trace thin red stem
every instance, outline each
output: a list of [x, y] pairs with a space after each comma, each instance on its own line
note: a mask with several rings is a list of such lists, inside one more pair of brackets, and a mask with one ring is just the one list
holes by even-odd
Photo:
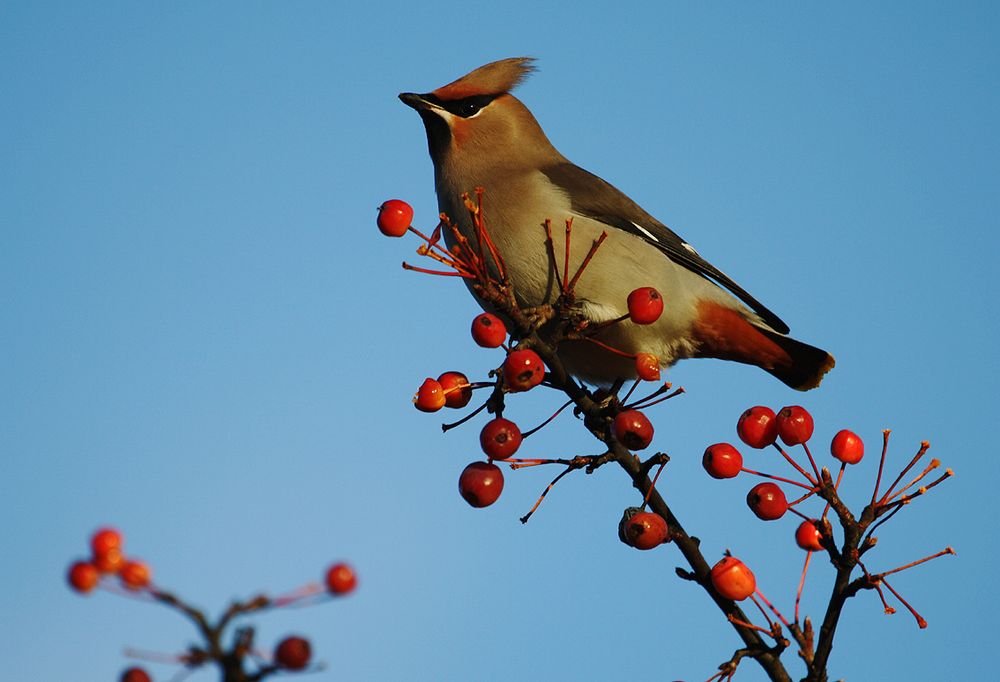
[[573, 404], [573, 400], [569, 400], [561, 406], [549, 417], [539, 425], [529, 430], [522, 433], [522, 438], [526, 438], [550, 423], [567, 407]]
[[759, 589], [755, 591], [755, 595], [759, 596], [760, 598], [783, 624], [791, 631], [791, 626], [784, 617], [763, 594]]
[[554, 478], [542, 493], [529, 512], [520, 518], [520, 520], [523, 524], [527, 523], [530, 518], [540, 505], [548, 493], [555, 485], [559, 480], [578, 467], [569, 466]]
[[878, 577], [883, 578], [888, 575], [900, 572], [945, 555], [955, 555], [956, 553], [954, 549], [950, 546], [942, 550], [926, 557], [914, 561], [891, 570], [882, 572], [878, 574]]
[[800, 601], [803, 593], [806, 576], [811, 561], [812, 551], [807, 551], [806, 556], [796, 594], [794, 616], [794, 621], [799, 624], [800, 620], [799, 615], [800, 609]]
[[871, 505], [874, 509], [876, 505], [876, 501], [885, 463], [889, 437], [891, 430], [887, 429], [883, 431], [883, 444], [877, 477], [871, 500]]
[[[568, 294], [572, 289], [572, 285], [568, 282], [569, 274], [569, 265], [570, 247], [572, 227], [572, 218], [568, 218], [565, 222], [564, 258], [564, 285], [563, 294]], [[574, 278], [573, 283], [575, 284], [576, 279]]]
[[648, 503], [649, 498], [651, 494], [655, 488], [657, 481], [665, 466], [666, 462], [665, 461], [660, 464], [658, 469], [643, 500], [641, 507], [644, 509]]
[[[893, 497], [892, 492], [895, 487], [912, 467], [920, 460], [930, 447], [929, 441], [923, 441], [918, 451], [907, 465], [901, 470], [899, 474], [893, 482], [888, 488], [883, 496], [879, 501], [879, 505], [884, 504]], [[911, 486], [905, 486], [904, 490]]]
[[650, 401], [653, 395], [648, 396], [633, 403], [630, 407], [635, 408], [647, 409], [684, 393], [685, 391], [684, 387], [678, 387], [676, 390], [656, 400]]
[[775, 475], [765, 473], [750, 469], [745, 467], [741, 467], [740, 471], [743, 472], [762, 477], [787, 483], [793, 485], [801, 487], [811, 491], [815, 490], [813, 487], [794, 480]]
[[[585, 269], [589, 264], [601, 245], [607, 237], [607, 233], [602, 231], [601, 235], [595, 240], [581, 264], [574, 275], [568, 286], [568, 291], [573, 292], [578, 281]], [[567, 220], [568, 225], [571, 224], [571, 220]]]
[[817, 481], [820, 479], [820, 475], [819, 470], [809, 448], [807, 443], [803, 442], [801, 445], [805, 451], [814, 473]]
[[911, 481], [894, 493], [890, 494], [892, 487], [882, 497], [879, 502], [880, 506], [885, 504], [895, 498], [905, 494], [907, 491], [918, 483], [932, 471], [940, 466], [941, 462], [937, 459], [933, 459], [923, 471]]
[[801, 474], [807, 479], [813, 488], [817, 485], [817, 480], [813, 479], [813, 477], [792, 458], [789, 455], [776, 441], [773, 445], [785, 459], [787, 461]]
[[927, 627], [927, 621], [891, 586], [888, 582], [883, 579], [881, 582], [904, 606], [916, 620], [919, 628], [923, 629]]
[[402, 266], [404, 269], [431, 275], [460, 277], [474, 279], [475, 275], [457, 271], [453, 272], [441, 271], [437, 271], [411, 265], [403, 261]]

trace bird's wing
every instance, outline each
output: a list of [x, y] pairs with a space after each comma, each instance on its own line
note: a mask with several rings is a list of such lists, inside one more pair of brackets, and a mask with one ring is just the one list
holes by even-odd
[[778, 333], [787, 334], [790, 328], [777, 316], [726, 275], [705, 260], [686, 242], [670, 229], [654, 218], [619, 190], [599, 177], [571, 163], [567, 162], [544, 167], [542, 171], [552, 183], [563, 190], [570, 199], [572, 211], [637, 236], [657, 248], [672, 260], [694, 272], [723, 286], [747, 305], [770, 327]]

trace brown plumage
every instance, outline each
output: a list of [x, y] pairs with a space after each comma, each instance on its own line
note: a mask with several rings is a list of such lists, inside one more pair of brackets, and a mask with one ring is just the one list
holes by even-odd
[[[572, 217], [571, 263], [580, 263], [593, 240], [604, 231], [609, 237], [576, 286], [580, 312], [597, 323], [624, 315], [629, 291], [642, 286], [654, 286], [665, 296], [664, 314], [652, 325], [616, 324], [601, 332], [599, 340], [627, 353], [647, 352], [657, 355], [665, 367], [683, 358], [710, 357], [757, 365], [799, 391], [815, 387], [835, 362], [829, 353], [787, 337], [788, 325], [725, 274], [702, 258], [689, 244], [606, 181], [573, 164], [553, 147], [530, 111], [510, 91], [535, 69], [529, 57], [495, 61], [427, 94], [403, 93], [399, 98], [421, 115], [427, 134], [440, 210], [450, 216], [469, 237], [473, 229], [459, 197], [477, 187], [485, 188], [486, 219], [491, 234], [507, 264], [508, 273], [524, 305], [552, 302], [559, 294], [544, 245], [543, 221], [550, 218], [556, 226]], [[562, 346], [560, 353], [569, 370], [584, 380], [604, 384], [635, 375], [634, 363], [586, 341]], [[554, 230], [556, 252], [564, 249], [562, 230]]]
[[523, 57], [505, 59], [487, 64], [452, 82], [435, 90], [431, 94], [443, 100], [456, 100], [477, 95], [494, 95], [511, 91], [535, 70], [532, 58]]

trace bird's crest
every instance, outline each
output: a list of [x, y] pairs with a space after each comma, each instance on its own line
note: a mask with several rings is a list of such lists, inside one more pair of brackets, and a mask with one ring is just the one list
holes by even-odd
[[452, 101], [478, 95], [497, 95], [511, 91], [536, 69], [533, 65], [534, 57], [519, 57], [499, 60], [480, 67], [452, 82], [435, 90], [431, 94], [445, 101]]

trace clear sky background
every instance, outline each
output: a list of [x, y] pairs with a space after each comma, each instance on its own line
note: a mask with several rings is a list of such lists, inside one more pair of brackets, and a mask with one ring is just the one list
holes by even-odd
[[[65, 588], [63, 572], [102, 523], [123, 529], [129, 551], [153, 563], [156, 581], [215, 613], [232, 597], [284, 590], [317, 578], [334, 559], [355, 563], [362, 583], [350, 600], [253, 618], [265, 647], [292, 631], [307, 634], [327, 669], [317, 680], [707, 679], [740, 643], [702, 592], [673, 576], [681, 559], [673, 547], [642, 554], [619, 544], [615, 529], [622, 509], [639, 499], [614, 468], [564, 478], [528, 525], [517, 522], [556, 471], [535, 469], [511, 474], [499, 503], [473, 511], [456, 494], [457, 475], [478, 453], [478, 425], [441, 435], [441, 415], [418, 414], [408, 402], [420, 380], [452, 368], [482, 377], [501, 357], [473, 347], [466, 333], [476, 306], [458, 282], [403, 272], [416, 242], [382, 239], [374, 227], [375, 207], [391, 196], [411, 201], [421, 226], [433, 227], [437, 205], [421, 122], [395, 94], [433, 89], [490, 60], [532, 54], [541, 69], [518, 91], [562, 153], [626, 191], [789, 322], [796, 336], [833, 351], [839, 364], [819, 390], [799, 395], [757, 369], [707, 360], [683, 363], [668, 374], [689, 393], [653, 412], [657, 447], [674, 457], [659, 486], [710, 558], [729, 548], [754, 566], [762, 589], [788, 613], [803, 556], [792, 544], [793, 519], [764, 525], [744, 508], [749, 480], [711, 482], [699, 466], [705, 445], [734, 437], [735, 420], [749, 405], [802, 403], [816, 415], [818, 451], [840, 427], [863, 435], [870, 454], [847, 481], [855, 505], [870, 492], [881, 428], [892, 427], [891, 468], [902, 466], [923, 439], [958, 476], [887, 525], [868, 566], [881, 571], [952, 544], [960, 554], [906, 573], [893, 582], [931, 623], [923, 632], [904, 610], [888, 618], [871, 592], [849, 603], [830, 665], [835, 680], [964, 679], [983, 673], [996, 647], [996, 486], [997, 304], [1000, 17], [994, 3], [701, 4], [411, 3], [384, 10], [379, 3], [7, 3], [0, 6], [0, 329], [0, 676], [10, 680], [112, 680], [125, 665], [124, 646], [170, 652], [194, 641], [192, 628], [174, 613], [100, 593], [82, 599]], [[526, 456], [588, 454], [598, 446], [569, 416], [525, 443]], [[818, 561], [802, 608], [818, 620], [832, 569]], [[511, 413], [526, 424], [544, 419], [557, 399], [540, 394], [513, 403]], [[777, 470], [770, 455], [746, 454], [752, 464]], [[737, 679], [762, 679], [754, 663], [746, 663]], [[155, 679], [169, 680], [176, 668], [153, 665]]]

